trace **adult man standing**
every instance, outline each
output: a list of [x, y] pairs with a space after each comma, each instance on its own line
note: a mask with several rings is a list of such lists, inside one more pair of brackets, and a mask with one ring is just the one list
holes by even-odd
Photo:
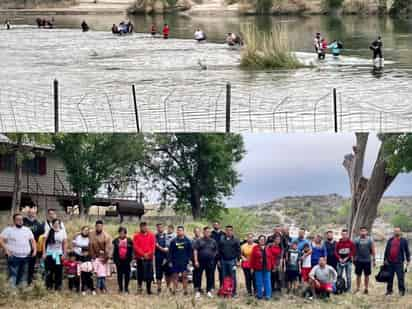
[[341, 239], [337, 242], [335, 250], [335, 254], [338, 261], [337, 268], [337, 272], [338, 276], [342, 276], [345, 270], [346, 277], [347, 291], [351, 291], [351, 284], [352, 264], [355, 253], [355, 246], [353, 242], [349, 239], [348, 234], [348, 229], [343, 229], [341, 233]]
[[166, 236], [162, 223], [156, 224], [157, 232], [155, 236], [156, 240], [155, 259], [155, 263], [157, 287], [157, 292], [161, 294], [161, 288], [163, 276], [165, 276], [166, 282], [168, 279], [168, 275], [167, 277], [166, 271], [168, 260], [168, 252], [169, 250], [166, 244]]
[[[225, 233], [221, 230], [219, 222], [214, 222], [213, 225], [213, 229], [211, 233], [211, 237], [215, 240], [218, 245], [223, 236], [225, 236]], [[218, 271], [219, 279], [219, 284], [221, 288], [223, 281], [221, 268], [219, 260], [220, 260], [219, 251], [216, 257], [214, 266], [215, 270], [217, 267]], [[212, 281], [215, 282], [215, 280]]]
[[323, 296], [329, 297], [330, 294], [333, 290], [333, 285], [337, 279], [337, 274], [333, 267], [326, 264], [326, 257], [320, 257], [318, 265], [312, 268], [309, 275], [310, 282], [313, 290], [313, 294], [319, 294]]
[[177, 226], [177, 234], [176, 238], [172, 240], [169, 249], [170, 265], [173, 276], [174, 288], [172, 293], [175, 294], [177, 289], [179, 279], [179, 275], [181, 275], [183, 285], [184, 295], [188, 295], [188, 269], [187, 269], [189, 262], [192, 257], [192, 244], [191, 240], [185, 236], [184, 226]]
[[140, 222], [140, 232], [136, 233], [133, 238], [133, 245], [137, 266], [137, 272], [138, 292], [142, 292], [142, 286], [143, 282], [146, 282], [146, 286], [147, 294], [151, 295], [151, 285], [153, 278], [153, 258], [155, 253], [156, 241], [155, 235], [149, 231], [146, 222]]
[[266, 244], [269, 245], [273, 244], [275, 238], [278, 237], [282, 237], [282, 230], [281, 226], [276, 226], [273, 230], [273, 234], [269, 236], [268, 236]]
[[[58, 218], [56, 210], [52, 208], [51, 208], [47, 210], [47, 217], [45, 222], [44, 223], [44, 233], [47, 234], [50, 230], [52, 226], [52, 221]], [[64, 224], [60, 219], [60, 226], [61, 230], [65, 230], [65, 228]]]
[[404, 265], [406, 260], [406, 269], [410, 263], [410, 253], [409, 246], [408, 242], [406, 238], [401, 237], [402, 233], [400, 227], [394, 227], [394, 236], [389, 239], [386, 245], [384, 257], [385, 264], [389, 266], [389, 270], [391, 275], [387, 285], [387, 290], [386, 295], [391, 295], [393, 292], [393, 283], [394, 275], [396, 274], [398, 281], [398, 286], [401, 297], [405, 295], [405, 285], [404, 280], [405, 272]]
[[213, 281], [214, 263], [217, 253], [218, 249], [216, 241], [211, 237], [211, 232], [209, 227], [203, 227], [203, 237], [199, 239], [194, 242], [194, 265], [198, 272], [198, 275], [194, 284], [195, 286], [196, 293], [195, 297], [199, 299], [200, 295], [201, 285], [203, 272], [205, 271], [206, 275], [206, 289], [207, 295], [210, 299], [213, 296], [211, 292], [213, 288]]
[[104, 224], [102, 220], [97, 220], [95, 224], [95, 229], [89, 232], [89, 253], [93, 260], [98, 257], [100, 251], [104, 251], [105, 258], [108, 259], [112, 256], [112, 238], [109, 234], [104, 231]]
[[[32, 232], [34, 236], [36, 243], [39, 241], [40, 236], [44, 234], [44, 225], [37, 220], [37, 207], [33, 205], [31, 205], [28, 209], [27, 213], [27, 217], [23, 217], [23, 225], [29, 228]], [[36, 260], [37, 256], [32, 256], [28, 258], [28, 276], [27, 280], [29, 285], [32, 283], [34, 275], [35, 269]]]
[[337, 268], [337, 259], [335, 253], [336, 245], [336, 241], [334, 240], [334, 236], [333, 231], [328, 230], [326, 234], [326, 239], [324, 243], [327, 253], [327, 261], [328, 265], [332, 266], [336, 271]]
[[0, 248], [3, 248], [7, 257], [9, 276], [10, 283], [12, 287], [17, 287], [23, 282], [27, 280], [27, 270], [29, 257], [35, 257], [37, 253], [36, 248], [36, 243], [32, 231], [23, 225], [23, 217], [19, 212], [13, 215], [13, 225], [5, 228], [0, 235]]
[[225, 227], [225, 236], [223, 236], [218, 245], [219, 251], [220, 260], [220, 264], [222, 271], [222, 278], [228, 277], [232, 277], [233, 281], [233, 296], [236, 296], [236, 269], [237, 263], [240, 258], [241, 254], [240, 247], [240, 243], [239, 239], [235, 238], [233, 231], [233, 226], [229, 225]]
[[297, 250], [300, 252], [298, 253], [302, 253], [303, 249], [303, 246], [304, 248], [305, 244], [309, 244], [310, 246], [310, 242], [306, 239], [305, 234], [306, 234], [306, 230], [304, 228], [300, 228], [300, 229], [298, 233], [298, 237], [294, 240], [297, 241]]
[[364, 273], [364, 294], [368, 294], [369, 276], [371, 275], [372, 267], [376, 267], [375, 252], [375, 245], [372, 239], [368, 234], [368, 231], [366, 227], [361, 227], [360, 230], [359, 237], [355, 239], [355, 244], [356, 250], [354, 258], [355, 269], [356, 279], [356, 288], [355, 293], [359, 292], [361, 284], [362, 273]]

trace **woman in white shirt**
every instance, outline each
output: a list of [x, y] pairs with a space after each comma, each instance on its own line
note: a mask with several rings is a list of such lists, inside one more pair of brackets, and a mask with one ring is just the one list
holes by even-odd
[[43, 250], [43, 259], [45, 260], [46, 280], [46, 285], [47, 289], [51, 289], [60, 290], [62, 287], [63, 272], [62, 257], [66, 254], [67, 246], [67, 235], [65, 229], [62, 229], [60, 221], [58, 219], [54, 219], [52, 222], [50, 231], [46, 235]]

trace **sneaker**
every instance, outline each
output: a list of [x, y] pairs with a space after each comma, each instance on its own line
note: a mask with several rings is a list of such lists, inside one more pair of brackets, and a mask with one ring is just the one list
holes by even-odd
[[86, 292], [84, 290], [82, 293], [83, 296], [86, 296]]
[[96, 295], [96, 291], [92, 291], [92, 294], [93, 296]]
[[356, 289], [353, 293], [353, 294], [357, 294], [359, 291], [359, 289]]
[[401, 291], [400, 294], [401, 297], [405, 296], [405, 291]]
[[365, 295], [368, 295], [368, 289], [365, 289], [364, 292]]
[[387, 291], [385, 295], [386, 296], [391, 296], [393, 292], [391, 291]]
[[213, 298], [214, 297], [212, 293], [210, 291], [208, 292], [207, 293], [207, 297], [209, 298]]
[[195, 298], [198, 299], [201, 297], [200, 292], [196, 292], [195, 294]]
[[183, 295], [186, 296], [188, 295], [188, 292], [186, 291], [184, 291]]

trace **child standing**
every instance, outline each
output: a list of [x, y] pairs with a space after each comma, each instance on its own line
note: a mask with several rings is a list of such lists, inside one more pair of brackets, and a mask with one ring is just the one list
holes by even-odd
[[78, 274], [79, 272], [79, 263], [76, 259], [76, 254], [73, 252], [69, 252], [67, 260], [64, 260], [63, 264], [65, 271], [65, 273], [68, 279], [68, 284], [70, 291], [76, 290], [76, 292], [80, 292], [80, 278]]
[[90, 257], [88, 248], [82, 248], [82, 255], [80, 258], [79, 272], [81, 281], [81, 290], [83, 295], [86, 295], [86, 290], [90, 290], [94, 296], [96, 293], [94, 288], [93, 279], [93, 264]]
[[99, 254], [99, 255], [93, 263], [94, 272], [96, 273], [97, 278], [96, 287], [101, 291], [99, 292], [105, 293], [107, 292], [106, 283], [106, 276], [109, 276], [110, 274], [109, 264], [105, 256], [105, 251], [100, 249]]
[[311, 259], [311, 250], [310, 245], [306, 243], [303, 248], [300, 259], [301, 263], [301, 276], [304, 283], [305, 281], [305, 283], [309, 281], [309, 274], [312, 268]]
[[299, 269], [299, 252], [297, 248], [298, 245], [296, 241], [294, 241], [291, 246], [287, 253], [286, 260], [286, 271], [288, 286], [288, 293], [292, 288], [293, 292], [296, 292], [298, 287]]

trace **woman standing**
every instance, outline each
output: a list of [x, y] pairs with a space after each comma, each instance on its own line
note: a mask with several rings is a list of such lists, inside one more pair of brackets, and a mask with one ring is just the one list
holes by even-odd
[[311, 245], [311, 266], [312, 268], [317, 265], [318, 265], [319, 259], [322, 257], [327, 257], [327, 253], [326, 246], [323, 244], [321, 235], [317, 234], [314, 239]]
[[[242, 259], [241, 265], [242, 269], [243, 269], [247, 291], [249, 296], [253, 295], [255, 291], [255, 286], [253, 277], [252, 272], [250, 266], [250, 257], [253, 249], [256, 245], [253, 238], [253, 234], [250, 232], [247, 236], [247, 242], [242, 245], [241, 248], [241, 261]], [[252, 292], [252, 288], [253, 286], [253, 290]]]
[[51, 223], [51, 228], [47, 234], [45, 240], [43, 250], [43, 259], [45, 260], [46, 280], [46, 285], [47, 289], [51, 289], [60, 290], [62, 286], [63, 272], [63, 268], [62, 257], [66, 254], [67, 244], [67, 237], [65, 229], [61, 229], [61, 223], [59, 219], [54, 219]]
[[131, 239], [127, 237], [127, 230], [125, 227], [121, 227], [118, 229], [119, 237], [113, 240], [113, 262], [115, 263], [117, 271], [117, 277], [119, 292], [122, 293], [129, 293], [128, 287], [130, 279], [131, 267], [130, 265], [133, 257], [133, 243]]
[[281, 246], [282, 239], [280, 235], [276, 235], [274, 239], [274, 241], [270, 247], [271, 252], [273, 256], [273, 260], [274, 262], [271, 275], [271, 283], [272, 291], [275, 292], [281, 293], [282, 284], [281, 275], [282, 268], [283, 262], [283, 255], [282, 244]]
[[253, 248], [250, 259], [250, 266], [254, 273], [255, 282], [256, 288], [256, 296], [258, 299], [262, 299], [264, 294], [266, 300], [270, 299], [272, 295], [271, 280], [271, 271], [274, 266], [274, 257], [271, 250], [269, 246], [266, 245], [266, 237], [262, 234], [258, 239], [258, 245]]
[[73, 239], [72, 243], [73, 247], [73, 250], [76, 256], [76, 260], [79, 261], [82, 256], [82, 252], [83, 248], [88, 248], [89, 246], [89, 228], [88, 226], [84, 226], [81, 228], [81, 232], [76, 235]]

